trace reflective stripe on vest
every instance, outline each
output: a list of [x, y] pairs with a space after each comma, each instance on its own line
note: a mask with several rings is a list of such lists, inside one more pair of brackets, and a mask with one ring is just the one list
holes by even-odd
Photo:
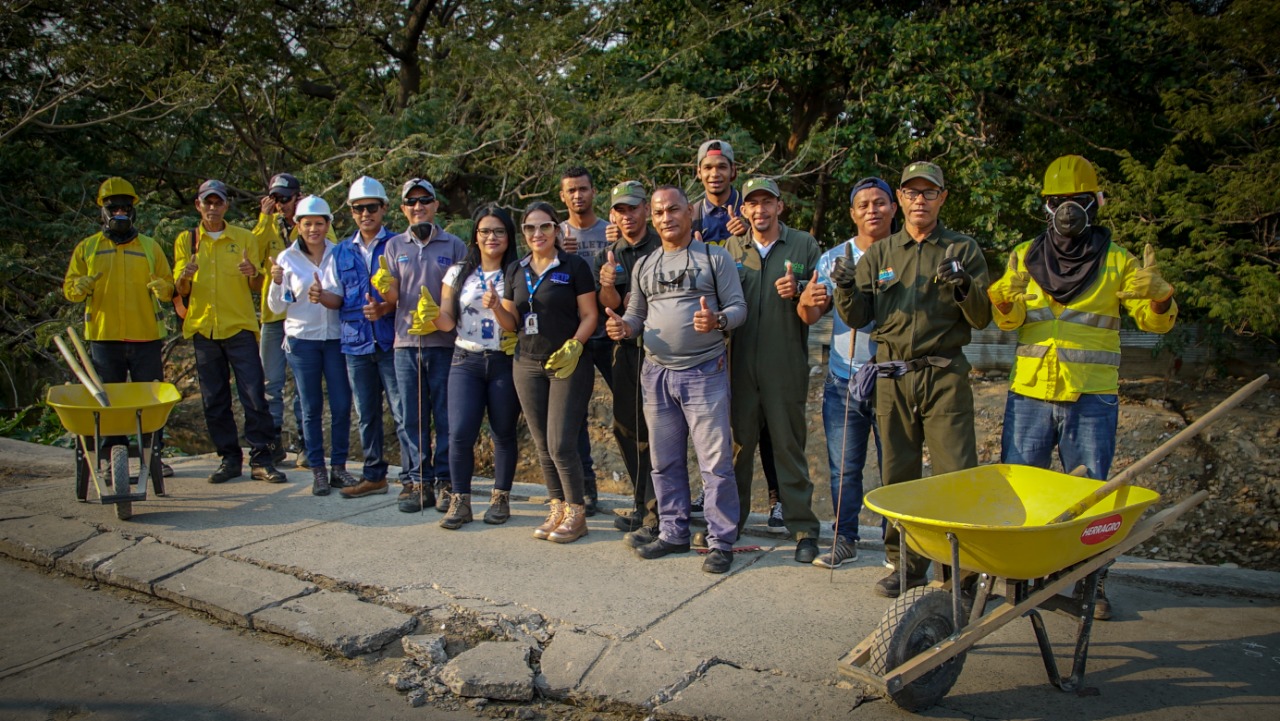
[[1019, 343], [1016, 348], [1016, 356], [1022, 357], [1039, 358], [1046, 357], [1049, 347], [1044, 345], [1024, 344]]
[[1120, 318], [1070, 308], [1066, 308], [1059, 317], [1060, 321], [1080, 324], [1113, 331], [1119, 331], [1121, 326]]
[[[1102, 365], [1119, 366], [1121, 361], [1121, 354], [1112, 352], [1063, 348], [1059, 347], [1056, 351], [1058, 358], [1064, 362], [1073, 363], [1085, 363]], [[1046, 349], [1047, 347], [1039, 346]]]

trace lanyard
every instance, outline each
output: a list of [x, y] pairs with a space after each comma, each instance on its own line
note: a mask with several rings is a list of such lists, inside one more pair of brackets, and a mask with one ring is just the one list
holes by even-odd
[[537, 283], [533, 283], [531, 270], [526, 266], [525, 273], [526, 286], [529, 296], [528, 302], [531, 314], [533, 311], [533, 304], [534, 296], [537, 290], [550, 273], [551, 268], [547, 268], [544, 272], [538, 279]]

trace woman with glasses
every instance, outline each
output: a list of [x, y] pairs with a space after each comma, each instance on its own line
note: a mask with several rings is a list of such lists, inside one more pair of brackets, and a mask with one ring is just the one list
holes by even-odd
[[516, 389], [538, 453], [552, 507], [545, 521], [534, 531], [534, 537], [568, 544], [587, 534], [584, 503], [584, 474], [576, 442], [594, 384], [592, 365], [578, 363], [584, 345], [596, 328], [598, 314], [593, 273], [585, 260], [560, 249], [559, 218], [549, 203], [535, 202], [524, 211], [521, 229], [531, 253], [507, 268], [502, 304], [491, 306], [502, 329], [517, 332], [516, 358], [513, 371]]
[[313, 495], [324, 496], [330, 493], [332, 483], [324, 462], [323, 408], [327, 396], [331, 415], [331, 463], [334, 486], [356, 486], [356, 479], [347, 472], [352, 395], [341, 345], [342, 333], [338, 310], [342, 305], [334, 254], [335, 244], [328, 238], [332, 217], [328, 204], [319, 196], [307, 196], [298, 201], [295, 217], [300, 238], [285, 248], [273, 262], [270, 269], [271, 282], [267, 295], [268, 306], [274, 313], [285, 313], [283, 346], [287, 362], [292, 370], [303, 409], [303, 435], [308, 466], [313, 474]]
[[494, 313], [506, 286], [504, 269], [516, 262], [515, 229], [511, 216], [501, 208], [490, 204], [477, 210], [473, 217], [473, 233], [464, 258], [444, 274], [438, 317], [434, 321], [435, 329], [445, 332], [456, 330], [456, 340], [448, 380], [449, 462], [452, 494], [446, 514], [439, 523], [442, 528], [455, 529], [473, 521], [471, 502], [471, 481], [475, 465], [474, 447], [487, 409], [494, 450], [494, 486], [484, 523], [503, 524], [510, 518], [509, 496], [515, 473], [517, 447], [516, 428], [520, 407], [513, 380], [512, 369], [515, 334], [502, 330]]

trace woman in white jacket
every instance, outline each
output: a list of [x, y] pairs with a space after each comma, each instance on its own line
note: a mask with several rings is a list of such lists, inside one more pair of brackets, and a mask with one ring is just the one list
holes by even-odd
[[[341, 329], [338, 311], [342, 303], [333, 256], [334, 243], [328, 239], [332, 216], [328, 203], [318, 196], [307, 196], [299, 201], [295, 215], [299, 237], [275, 258], [267, 302], [272, 311], [285, 313], [283, 349], [294, 376], [302, 406], [307, 459], [313, 474], [313, 495], [328, 495], [332, 486], [341, 487], [358, 483], [344, 468], [348, 457], [352, 396], [340, 343]], [[322, 421], [326, 394], [331, 416], [331, 440], [330, 471], [325, 466]]]

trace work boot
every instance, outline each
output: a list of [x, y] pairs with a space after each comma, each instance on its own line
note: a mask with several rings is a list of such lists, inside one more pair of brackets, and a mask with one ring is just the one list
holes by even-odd
[[364, 478], [362, 478], [358, 484], [352, 487], [346, 487], [340, 490], [340, 495], [345, 498], [358, 498], [367, 496], [387, 493], [387, 484], [386, 480], [375, 481]]
[[551, 533], [558, 528], [566, 512], [566, 505], [564, 501], [555, 499], [550, 499], [550, 508], [546, 520], [534, 530], [533, 534], [534, 538], [541, 540], [547, 540]]
[[1104, 574], [1098, 581], [1095, 597], [1095, 603], [1092, 617], [1096, 620], [1107, 621], [1112, 619], [1112, 606], [1105, 592], [1105, 584], [1106, 578]]
[[721, 574], [725, 573], [730, 569], [733, 557], [732, 552], [721, 549], [712, 549], [707, 555], [702, 566], [702, 570], [707, 573], [714, 574]]
[[474, 521], [471, 506], [471, 494], [465, 494], [453, 493], [451, 497], [447, 514], [439, 522], [439, 526], [446, 529], [455, 530], [465, 524]]
[[402, 487], [397, 499], [399, 501], [403, 501], [414, 495], [416, 492], [416, 485], [413, 481], [402, 482]]
[[651, 526], [644, 526], [636, 531], [625, 534], [623, 539], [626, 544], [633, 548], [636, 548], [653, 542], [659, 538], [659, 529], [657, 525]]
[[636, 509], [624, 516], [618, 516], [614, 519], [613, 523], [616, 529], [623, 532], [630, 532], [635, 531], [643, 526], [644, 514]]
[[405, 513], [417, 513], [427, 508], [434, 508], [438, 504], [432, 485], [426, 482], [415, 484], [413, 493], [398, 502], [398, 510]]
[[510, 491], [493, 489], [490, 504], [483, 517], [484, 524], [498, 525], [506, 523], [510, 517]]
[[805, 538], [798, 541], [795, 553], [795, 561], [802, 564], [809, 565], [815, 561], [818, 555], [818, 546], [815, 538]]
[[559, 526], [549, 533], [547, 539], [557, 543], [571, 543], [588, 534], [584, 504], [567, 504], [565, 512]]
[[435, 481], [435, 498], [434, 507], [438, 512], [445, 513], [449, 511], [451, 499], [451, 484], [447, 481]]
[[322, 466], [321, 467], [312, 469], [313, 481], [313, 485], [312, 494], [316, 496], [325, 496], [329, 495], [331, 488], [328, 478], [327, 470]]
[[286, 475], [282, 472], [276, 469], [272, 463], [267, 463], [251, 467], [251, 477], [255, 480], [261, 480], [270, 483], [285, 483], [287, 479]]
[[658, 538], [651, 542], [637, 547], [633, 550], [637, 556], [643, 559], [650, 560], [674, 553], [687, 553], [691, 549], [688, 543], [679, 544], [675, 543], [670, 543], [660, 538]]
[[220, 484], [232, 479], [242, 476], [242, 461], [238, 459], [223, 458], [217, 470], [208, 478], [208, 482], [212, 484]]
[[598, 511], [598, 505], [597, 498], [591, 494], [584, 497], [584, 512], [586, 517], [592, 517], [596, 515]]
[[[889, 598], [898, 598], [902, 591], [900, 577], [896, 571], [892, 571], [875, 585], [874, 589], [877, 594]], [[924, 576], [914, 577], [908, 575], [907, 588], [913, 588], [927, 585], [928, 581]]]
[[346, 470], [345, 466], [333, 466], [330, 471], [329, 482], [332, 487], [340, 489], [358, 485], [359, 481], [351, 474]]
[[285, 461], [287, 454], [282, 443], [280, 433], [277, 432], [273, 441], [268, 444], [268, 449], [271, 454], [271, 458], [273, 465], [279, 465]]

